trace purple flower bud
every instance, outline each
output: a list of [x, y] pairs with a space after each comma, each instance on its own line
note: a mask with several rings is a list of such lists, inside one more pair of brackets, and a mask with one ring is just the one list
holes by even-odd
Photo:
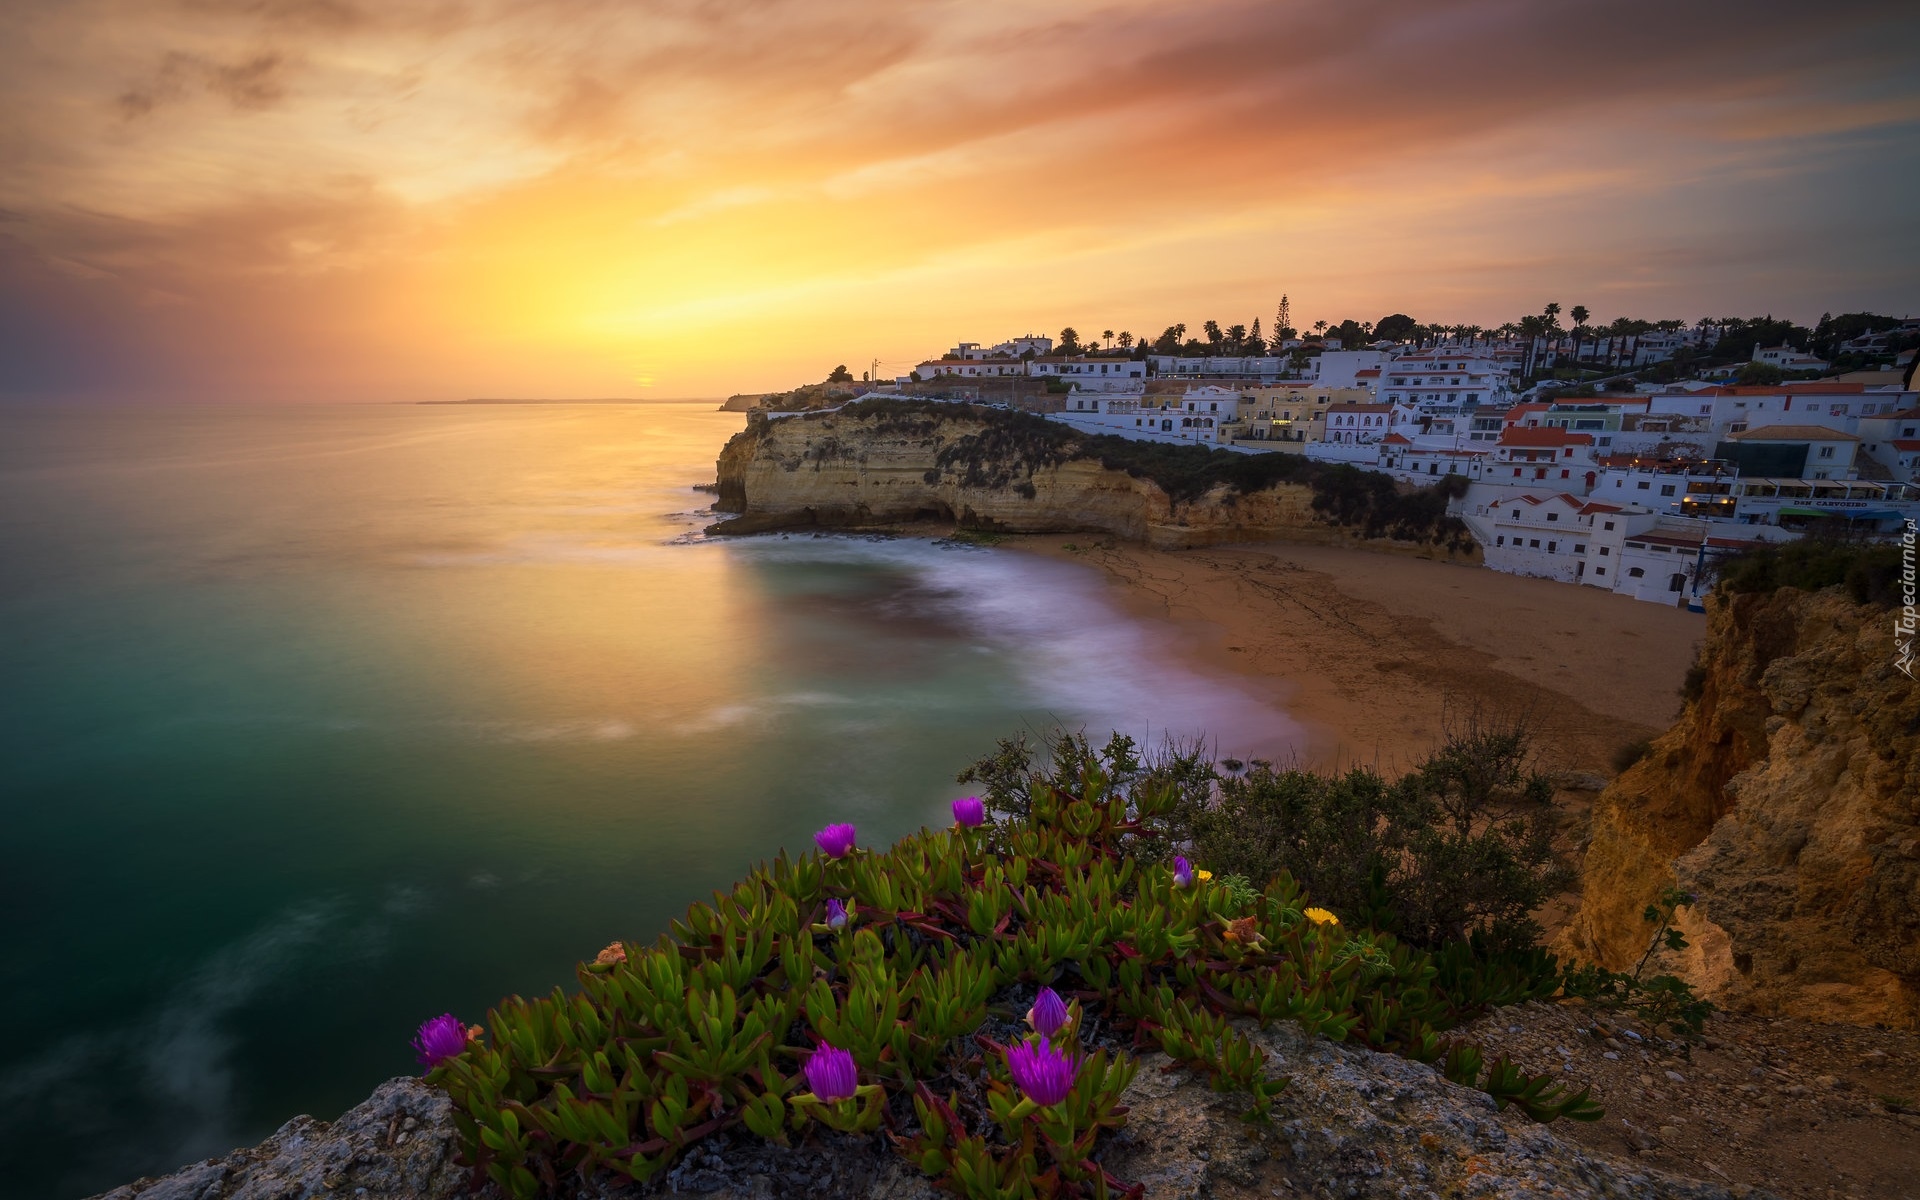
[[1187, 859], [1183, 856], [1176, 856], [1174, 860], [1174, 881], [1177, 887], [1184, 888], [1190, 887], [1193, 882], [1193, 872]]
[[830, 928], [839, 929], [846, 927], [849, 922], [849, 914], [843, 903], [837, 898], [831, 898], [827, 901], [826, 910], [826, 923]]
[[969, 797], [954, 800], [951, 807], [954, 820], [959, 825], [965, 827], [978, 827], [984, 822], [985, 814], [983, 802], [978, 797]]
[[1041, 1107], [1053, 1106], [1064, 1100], [1072, 1090], [1078, 1065], [1074, 1057], [1066, 1051], [1054, 1049], [1046, 1038], [1042, 1036], [1037, 1045], [1025, 1041], [1007, 1049], [1006, 1054], [1008, 1067], [1016, 1084], [1028, 1098]]
[[1043, 1037], [1050, 1038], [1068, 1021], [1069, 1015], [1067, 1007], [1060, 997], [1049, 987], [1042, 987], [1034, 1004], [1027, 1014], [1027, 1019], [1033, 1029]]
[[423, 1022], [411, 1044], [417, 1052], [418, 1061], [429, 1070], [465, 1051], [468, 1039], [467, 1030], [460, 1020], [449, 1013]]
[[837, 823], [828, 825], [814, 835], [814, 839], [821, 852], [830, 858], [837, 859], [844, 856], [853, 849], [856, 838], [856, 827], [849, 823]]
[[804, 1071], [811, 1093], [821, 1101], [834, 1103], [852, 1098], [858, 1086], [857, 1068], [851, 1053], [822, 1043], [806, 1061]]

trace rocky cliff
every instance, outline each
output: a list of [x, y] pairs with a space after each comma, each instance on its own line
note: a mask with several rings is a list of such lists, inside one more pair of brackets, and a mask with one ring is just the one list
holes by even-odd
[[[1368, 1198], [1468, 1195], [1493, 1200], [1574, 1196], [1645, 1200], [1760, 1200], [1766, 1193], [1678, 1177], [1648, 1165], [1583, 1148], [1512, 1110], [1500, 1113], [1485, 1093], [1452, 1085], [1429, 1066], [1312, 1036], [1285, 1022], [1255, 1033], [1273, 1063], [1293, 1080], [1277, 1101], [1272, 1125], [1249, 1125], [1240, 1119], [1241, 1102], [1218, 1093], [1158, 1053], [1147, 1054], [1124, 1099], [1131, 1116], [1105, 1158], [1112, 1170], [1146, 1185], [1146, 1196], [1168, 1200], [1275, 1195]], [[500, 1200], [491, 1184], [468, 1193], [469, 1173], [453, 1160], [457, 1138], [446, 1096], [414, 1079], [386, 1083], [370, 1101], [330, 1124], [299, 1117], [259, 1147], [120, 1188], [95, 1200], [259, 1200], [334, 1195], [361, 1200], [446, 1200], [470, 1194]], [[878, 1139], [827, 1134], [786, 1150], [754, 1139], [754, 1146], [700, 1147], [650, 1187], [566, 1181], [557, 1195], [581, 1200], [665, 1194], [708, 1196], [709, 1200], [769, 1200], [788, 1196], [840, 1200], [935, 1200], [941, 1194]]]
[[1882, 608], [1854, 603], [1837, 588], [1818, 593], [1785, 589], [1715, 599], [1692, 697], [1678, 723], [1597, 799], [1581, 909], [1568, 933], [1568, 949], [1618, 970], [1633, 967], [1653, 932], [1641, 913], [1664, 888], [1677, 885], [1697, 898], [1681, 915], [1690, 948], [1665, 964], [1721, 1005], [1763, 1013], [1920, 1028], [1920, 686], [1896, 669], [1890, 615]]
[[732, 534], [808, 528], [846, 529], [936, 522], [974, 531], [1100, 533], [1168, 549], [1241, 541], [1282, 540], [1361, 544], [1425, 555], [1470, 557], [1475, 551], [1469, 542], [1366, 535], [1335, 523], [1314, 508], [1314, 487], [1302, 482], [1277, 482], [1248, 490], [1219, 482], [1191, 496], [1174, 496], [1154, 480], [1103, 464], [1059, 424], [1043, 430], [1031, 419], [963, 405], [942, 405], [935, 411], [863, 406], [771, 421], [756, 416], [724, 449], [717, 463], [717, 511], [739, 514], [711, 531]]

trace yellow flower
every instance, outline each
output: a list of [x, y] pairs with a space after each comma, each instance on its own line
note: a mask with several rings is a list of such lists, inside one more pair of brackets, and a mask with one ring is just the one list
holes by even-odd
[[1318, 907], [1310, 907], [1304, 910], [1304, 915], [1317, 924], [1339, 924], [1338, 918], [1331, 911]]
[[1212, 871], [1201, 869], [1195, 872], [1198, 881], [1205, 882], [1212, 880], [1213, 875]]

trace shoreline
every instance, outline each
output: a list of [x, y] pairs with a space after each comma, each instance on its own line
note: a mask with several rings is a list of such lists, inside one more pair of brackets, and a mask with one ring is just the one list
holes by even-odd
[[1548, 771], [1612, 777], [1612, 757], [1623, 746], [1665, 730], [1680, 710], [1679, 687], [1707, 628], [1701, 616], [1553, 581], [1504, 575], [1482, 567], [1343, 547], [1265, 541], [1168, 552], [1087, 535], [1034, 535], [1001, 542], [1005, 548], [1099, 568], [1117, 602], [1133, 616], [1175, 629], [1180, 652], [1221, 673], [1281, 685], [1288, 714], [1307, 730], [1299, 762], [1322, 770], [1371, 765], [1392, 776], [1410, 768], [1474, 710], [1492, 718], [1523, 716], [1535, 728], [1535, 750]]

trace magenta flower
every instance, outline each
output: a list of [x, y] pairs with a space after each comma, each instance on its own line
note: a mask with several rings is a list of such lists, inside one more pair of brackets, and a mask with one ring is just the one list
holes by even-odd
[[821, 1101], [834, 1103], [852, 1098], [858, 1086], [856, 1063], [848, 1051], [822, 1043], [806, 1061], [804, 1071], [811, 1093]]
[[951, 805], [953, 817], [957, 825], [965, 827], [978, 827], [984, 822], [985, 814], [983, 802], [978, 797], [969, 797], [954, 800]]
[[1028, 1099], [1038, 1106], [1047, 1107], [1063, 1102], [1072, 1090], [1078, 1065], [1074, 1057], [1066, 1051], [1056, 1049], [1042, 1036], [1037, 1045], [1025, 1041], [1009, 1048], [1006, 1053], [1007, 1064], [1015, 1082]]
[[821, 852], [830, 858], [837, 859], [844, 856], [853, 849], [856, 838], [856, 827], [849, 823], [837, 823], [828, 825], [814, 835], [814, 839]]
[[837, 898], [831, 898], [827, 901], [826, 910], [826, 924], [833, 929], [840, 929], [846, 927], [849, 922], [849, 914], [844, 904]]
[[466, 1027], [453, 1014], [444, 1014], [423, 1023], [411, 1044], [415, 1048], [419, 1062], [429, 1070], [465, 1051], [468, 1039]]
[[1042, 987], [1034, 1004], [1027, 1014], [1027, 1019], [1034, 1030], [1044, 1038], [1050, 1038], [1068, 1021], [1069, 1015], [1067, 1007], [1060, 997], [1049, 987]]
[[1183, 856], [1176, 856], [1174, 860], [1174, 881], [1177, 887], [1184, 888], [1190, 887], [1193, 882], [1193, 872], [1187, 859]]

